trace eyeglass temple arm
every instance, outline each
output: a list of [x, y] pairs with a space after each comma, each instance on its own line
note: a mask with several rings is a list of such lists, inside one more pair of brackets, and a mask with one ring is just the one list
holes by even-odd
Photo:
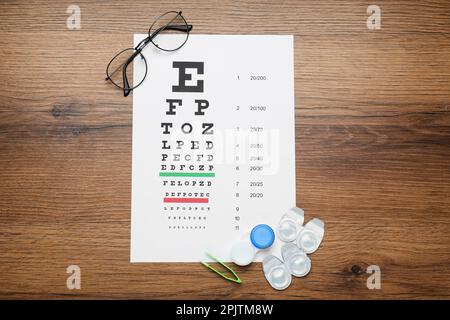
[[130, 92], [131, 92], [130, 87], [126, 73], [126, 72], [124, 69], [123, 76], [124, 93], [124, 97], [128, 96]]
[[123, 73], [122, 71], [123, 79], [124, 91], [124, 95], [125, 97], [129, 95], [130, 91], [131, 92], [129, 83], [126, 70], [128, 66], [134, 59], [137, 55], [141, 54], [141, 51], [142, 49], [135, 51], [126, 62], [123, 67]]
[[190, 32], [193, 28], [193, 26], [192, 25], [188, 25], [182, 24], [184, 25], [169, 25], [158, 29], [149, 36], [149, 40], [151, 40], [156, 36], [162, 31], [165, 30], [169, 30], [185, 32]]
[[165, 30], [172, 30], [186, 32], [190, 32], [192, 30], [193, 26], [188, 24], [185, 24], [181, 25], [170, 25], [165, 28]]

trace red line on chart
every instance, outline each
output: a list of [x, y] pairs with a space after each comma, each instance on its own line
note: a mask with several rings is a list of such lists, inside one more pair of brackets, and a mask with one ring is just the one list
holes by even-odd
[[164, 204], [165, 203], [208, 203], [209, 198], [167, 198], [167, 197], [163, 199]]

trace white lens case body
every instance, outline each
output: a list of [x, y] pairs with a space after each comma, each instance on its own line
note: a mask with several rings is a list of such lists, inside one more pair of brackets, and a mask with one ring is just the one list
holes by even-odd
[[250, 233], [245, 234], [241, 239], [232, 246], [231, 251], [231, 258], [234, 263], [241, 266], [245, 266], [249, 264], [254, 261], [256, 255], [259, 251], [267, 249], [272, 246], [275, 239], [275, 234], [272, 228], [265, 224], [259, 224], [252, 229]]
[[234, 244], [231, 251], [231, 260], [236, 264], [240, 266], [246, 266], [253, 262], [254, 259], [256, 254], [256, 249], [251, 243], [249, 239], [242, 239]]

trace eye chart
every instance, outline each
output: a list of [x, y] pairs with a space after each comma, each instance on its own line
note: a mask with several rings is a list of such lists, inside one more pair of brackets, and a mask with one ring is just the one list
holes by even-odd
[[[293, 43], [293, 36], [225, 35], [190, 35], [186, 45], [174, 52], [164, 52], [151, 45], [142, 50], [148, 62], [148, 74], [143, 84], [133, 91], [132, 203], [131, 234], [131, 262], [189, 262], [208, 261], [204, 253], [209, 252], [223, 261], [229, 261], [232, 244], [258, 224], [269, 224], [274, 230], [283, 213], [295, 205], [295, 161]], [[143, 65], [134, 62], [134, 77], [143, 72]], [[134, 37], [135, 45], [147, 36], [143, 34]], [[280, 252], [277, 243], [268, 251]], [[177, 35], [161, 35], [173, 40]], [[264, 256], [256, 255], [259, 262]]]

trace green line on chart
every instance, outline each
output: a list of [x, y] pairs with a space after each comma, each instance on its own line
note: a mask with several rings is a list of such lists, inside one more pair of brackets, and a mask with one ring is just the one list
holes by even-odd
[[161, 177], [215, 177], [215, 173], [209, 172], [160, 172], [159, 175]]

